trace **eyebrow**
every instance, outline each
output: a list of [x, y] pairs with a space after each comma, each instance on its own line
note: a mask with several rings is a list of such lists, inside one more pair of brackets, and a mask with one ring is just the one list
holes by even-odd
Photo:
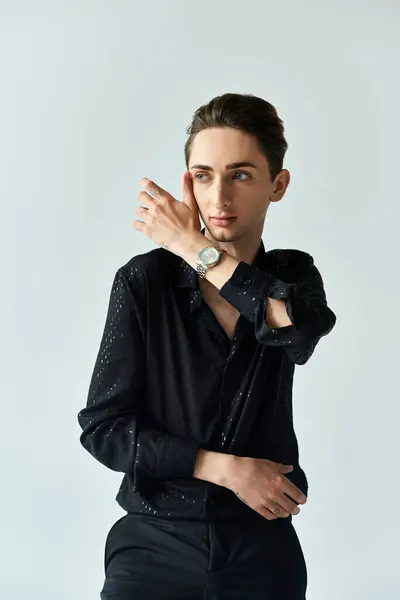
[[[226, 170], [237, 169], [237, 168], [246, 167], [256, 168], [258, 167], [254, 164], [250, 162], [237, 162], [226, 165]], [[206, 165], [196, 164], [189, 167], [192, 169], [198, 169], [210, 171], [213, 171], [213, 168]]]

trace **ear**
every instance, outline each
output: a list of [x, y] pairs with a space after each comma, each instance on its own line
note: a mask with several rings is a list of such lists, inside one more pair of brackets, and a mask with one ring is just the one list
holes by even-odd
[[277, 202], [281, 200], [285, 194], [290, 182], [290, 172], [286, 169], [282, 169], [276, 178], [274, 182], [273, 187], [274, 192], [270, 199], [271, 202]]

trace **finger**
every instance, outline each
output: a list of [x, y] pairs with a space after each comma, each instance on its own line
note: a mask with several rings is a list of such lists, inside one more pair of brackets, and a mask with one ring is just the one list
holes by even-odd
[[282, 473], [288, 473], [292, 471], [293, 471], [293, 465], [288, 465], [280, 464], [279, 467], [279, 471]]
[[277, 500], [278, 507], [279, 506], [289, 514], [297, 515], [300, 511], [300, 508], [289, 498], [284, 494]]
[[144, 222], [147, 222], [148, 219], [151, 219], [151, 214], [149, 213], [149, 209], [148, 209], [144, 207], [140, 206], [136, 208], [136, 215], [140, 217]]
[[152, 207], [156, 204], [156, 200], [151, 197], [147, 192], [143, 191], [140, 191], [138, 195], [138, 202], [148, 208]]
[[268, 520], [275, 520], [279, 518], [265, 506], [262, 506], [255, 510], [259, 513], [259, 514]]
[[235, 492], [238, 498], [251, 509], [254, 510], [260, 514], [264, 517], [269, 520], [273, 520], [278, 518], [265, 506], [262, 505], [257, 508], [256, 508], [252, 506], [243, 498], [242, 498], [238, 492]]
[[267, 501], [269, 504], [273, 504], [272, 509], [270, 505], [270, 507], [273, 512], [276, 507], [280, 508], [284, 511], [288, 514], [297, 514], [301, 511], [297, 504], [292, 498], [288, 496], [282, 491], [284, 487], [281, 482], [279, 489], [276, 490], [275, 495], [268, 498]]
[[132, 227], [137, 230], [141, 232], [146, 234], [145, 228], [146, 224], [138, 220], [134, 220], [132, 223]]
[[198, 210], [198, 206], [194, 195], [193, 188], [192, 176], [189, 170], [184, 173], [182, 184], [182, 195], [183, 201], [191, 210], [196, 211]]
[[270, 512], [276, 516], [278, 518], [286, 518], [290, 515], [289, 514], [284, 508], [277, 503], [270, 502], [266, 507], [270, 510]]
[[[275, 507], [271, 510], [280, 517], [286, 517], [290, 515], [296, 515], [300, 513], [300, 508], [290, 499], [283, 493], [283, 497], [277, 499]], [[276, 509], [279, 510], [279, 515], [276, 511]]]
[[147, 194], [156, 199], [161, 198], [166, 198], [168, 194], [165, 190], [152, 181], [147, 178], [141, 178], [140, 183], [144, 188]]
[[304, 504], [307, 502], [307, 498], [300, 489], [295, 486], [288, 478], [283, 478], [287, 481], [284, 481], [280, 488], [282, 492], [284, 492], [294, 503], [299, 504]]

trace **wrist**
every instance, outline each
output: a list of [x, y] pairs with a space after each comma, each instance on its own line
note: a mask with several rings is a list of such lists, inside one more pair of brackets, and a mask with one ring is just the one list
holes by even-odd
[[200, 231], [183, 242], [180, 253], [180, 256], [191, 266], [195, 269], [198, 255], [201, 249], [205, 247], [210, 245], [209, 241]]
[[237, 467], [239, 457], [234, 455], [221, 453], [199, 449], [196, 459], [193, 476], [195, 478], [210, 482], [220, 486], [230, 488], [234, 479], [234, 475]]

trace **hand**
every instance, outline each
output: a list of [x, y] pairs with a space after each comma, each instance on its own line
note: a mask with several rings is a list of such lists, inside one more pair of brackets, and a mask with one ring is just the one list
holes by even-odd
[[296, 515], [301, 511], [295, 503], [306, 504], [307, 498], [285, 475], [293, 470], [293, 465], [285, 465], [268, 460], [234, 456], [232, 466], [226, 481], [225, 486], [232, 490], [243, 502], [268, 520], [273, 520], [277, 518], [287, 518], [289, 514]]
[[[194, 468], [193, 477], [225, 487], [232, 491], [245, 503], [251, 508], [269, 520], [288, 517], [289, 513], [295, 515], [301, 511], [295, 503], [304, 504], [308, 499], [285, 475], [293, 470], [293, 466], [274, 462], [267, 459], [259, 459], [243, 457], [211, 451], [200, 448], [197, 455]], [[278, 509], [280, 514], [272, 512]]]
[[178, 201], [169, 193], [145, 177], [140, 182], [145, 190], [140, 192], [138, 196], [139, 202], [144, 205], [137, 208], [136, 213], [143, 221], [135, 220], [132, 225], [136, 229], [145, 234], [157, 244], [180, 256], [191, 246], [196, 237], [202, 237], [198, 206], [194, 196], [190, 171], [186, 171], [183, 178], [183, 202]]

